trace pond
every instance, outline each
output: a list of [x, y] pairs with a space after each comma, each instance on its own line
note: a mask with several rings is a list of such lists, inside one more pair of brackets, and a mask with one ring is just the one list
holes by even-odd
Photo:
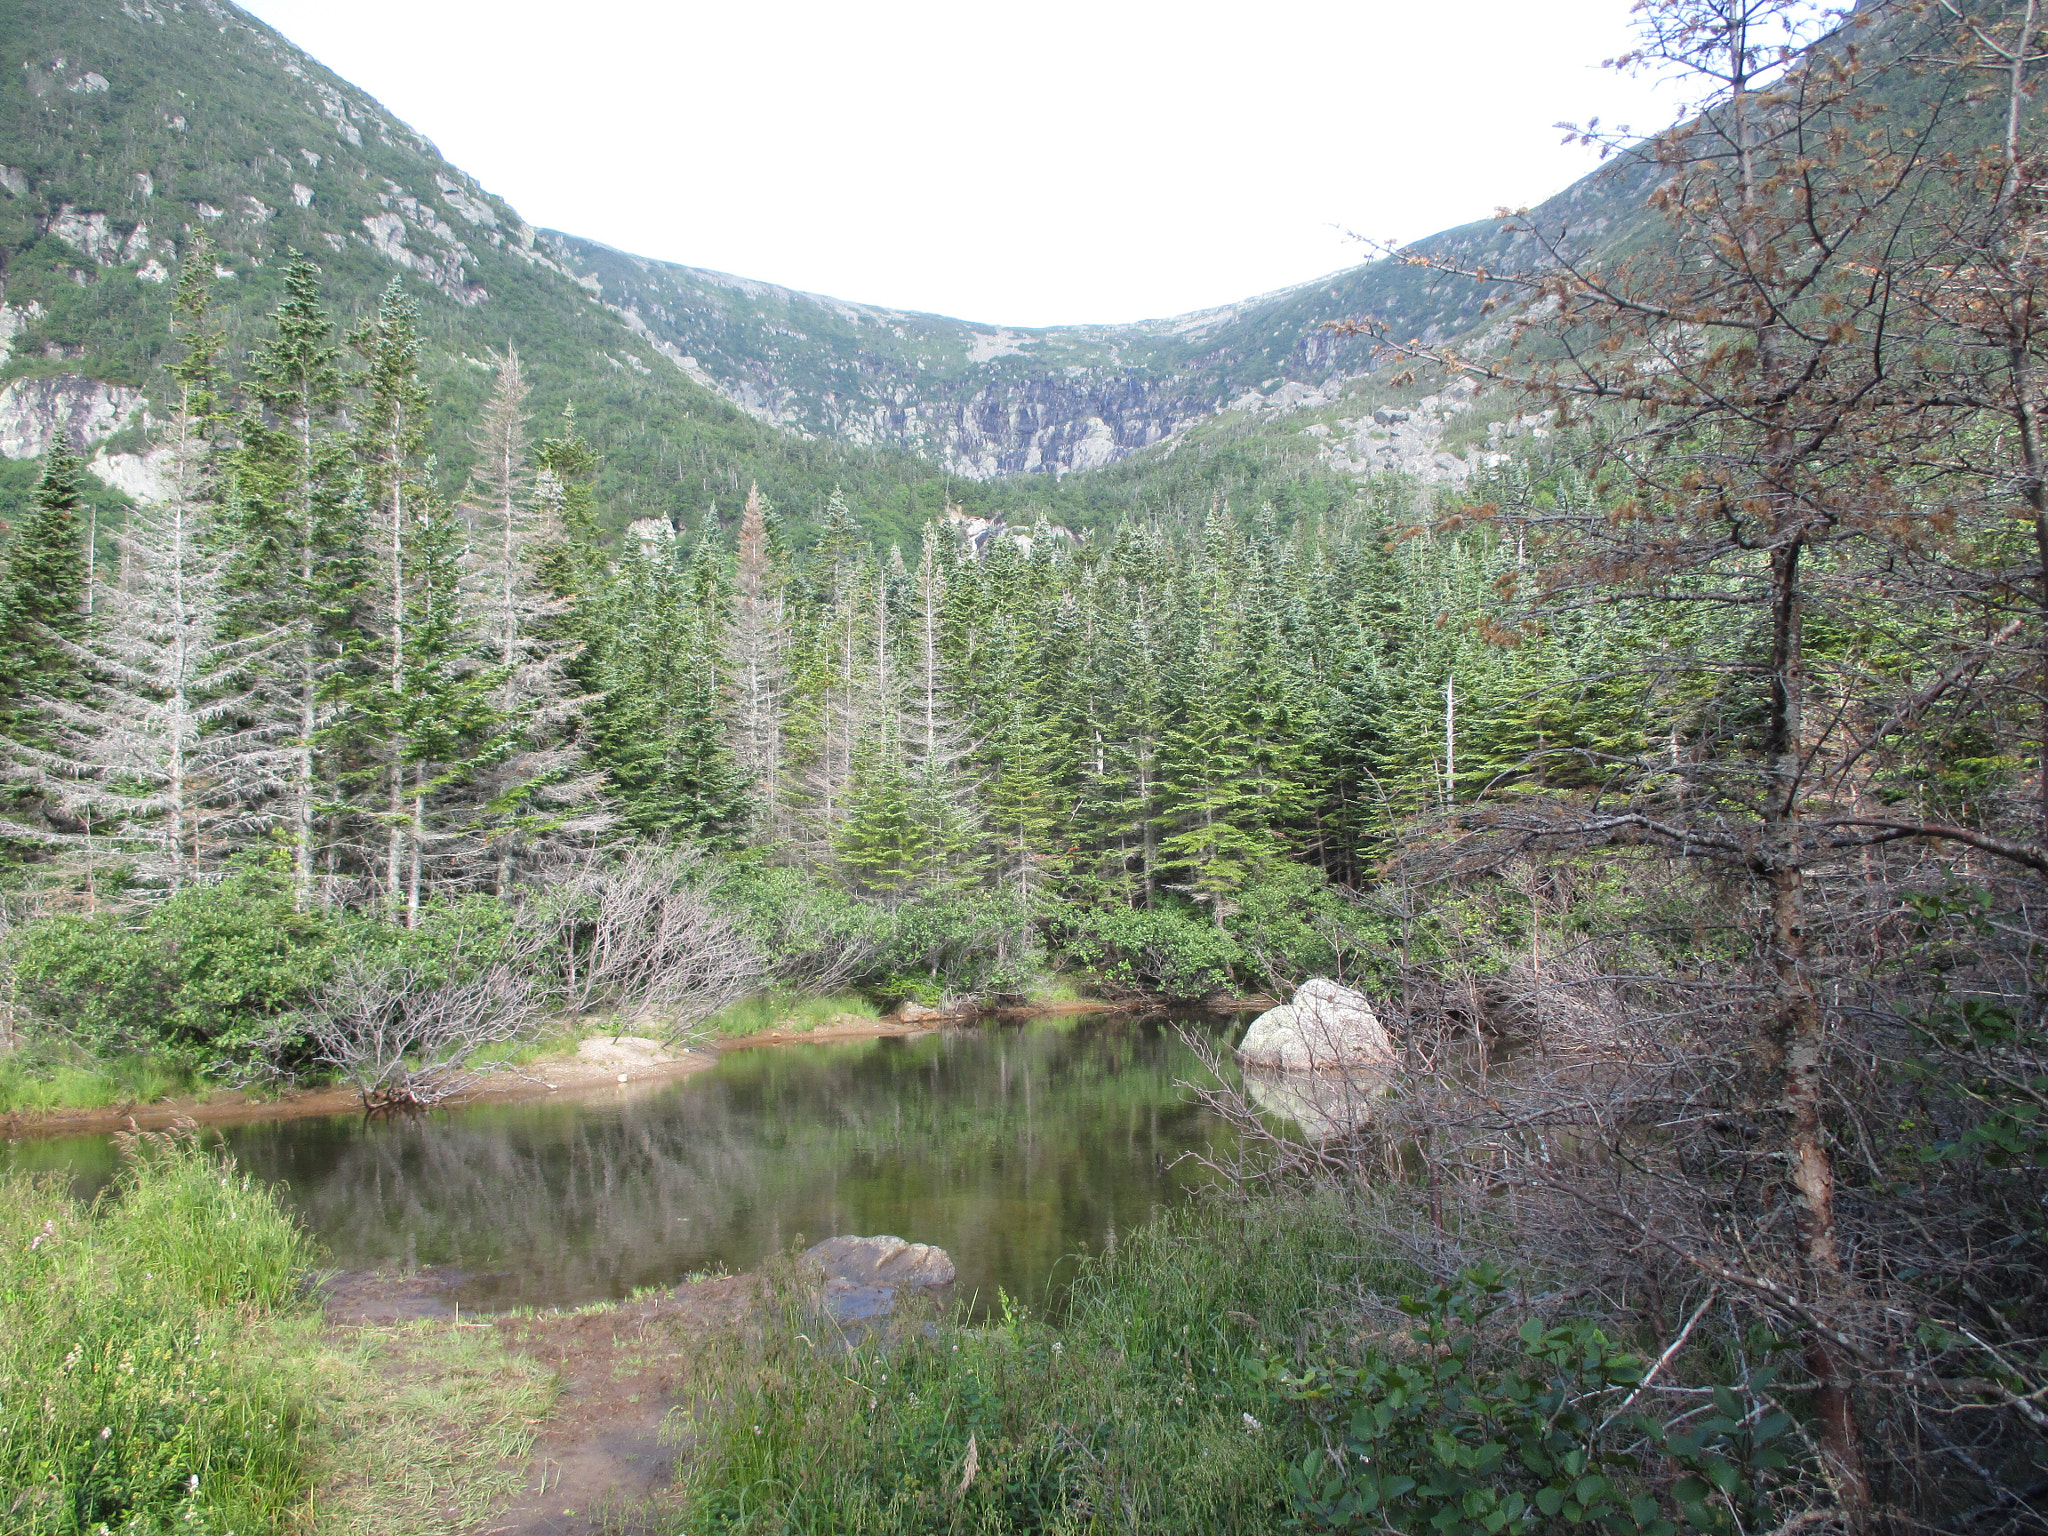
[[[1227, 1017], [1089, 1014], [898, 1038], [729, 1051], [712, 1070], [652, 1088], [474, 1106], [407, 1118], [311, 1117], [225, 1127], [226, 1145], [246, 1169], [276, 1182], [343, 1270], [450, 1267], [459, 1273], [441, 1296], [465, 1309], [574, 1305], [612, 1299], [707, 1272], [748, 1270], [779, 1251], [839, 1234], [892, 1234], [946, 1248], [959, 1268], [958, 1292], [985, 1311], [1001, 1291], [1036, 1306], [1056, 1305], [1080, 1255], [1093, 1252], [1207, 1178], [1183, 1153], [1228, 1149], [1230, 1129], [1176, 1085], [1205, 1075], [1175, 1026], [1218, 1041], [1234, 1038], [1238, 1022]], [[86, 1193], [111, 1176], [115, 1153], [107, 1136], [25, 1140], [0, 1149], [0, 1165], [68, 1171]]]

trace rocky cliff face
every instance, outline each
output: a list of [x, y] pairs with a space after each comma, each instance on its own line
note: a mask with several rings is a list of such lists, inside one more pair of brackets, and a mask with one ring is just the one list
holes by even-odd
[[[804, 435], [907, 448], [970, 478], [1088, 470], [1114, 461], [1223, 410], [1284, 412], [1323, 406], [1376, 363], [1371, 344], [1330, 330], [1330, 322], [1370, 317], [1430, 344], [1500, 323], [1486, 315], [1486, 287], [1435, 277], [1399, 261], [1381, 260], [1299, 286], [1206, 311], [1125, 325], [1016, 329], [862, 305], [695, 268], [639, 258], [553, 231], [540, 240], [547, 254], [678, 367], [759, 419]], [[1642, 168], [1614, 163], [1534, 211], [1541, 226], [1582, 247], [1614, 246], [1641, 231], [1648, 180]], [[1533, 242], [1487, 221], [1436, 235], [1418, 246], [1497, 268], [1534, 258]], [[1348, 466], [1361, 475], [1395, 467], [1431, 479], [1453, 478], [1432, 453], [1366, 451], [1364, 442]]]

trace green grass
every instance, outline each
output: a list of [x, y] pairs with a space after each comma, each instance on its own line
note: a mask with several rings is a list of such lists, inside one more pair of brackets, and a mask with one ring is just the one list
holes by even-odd
[[332, 1335], [306, 1289], [315, 1251], [271, 1187], [251, 1179], [189, 1131], [125, 1137], [123, 1172], [102, 1198], [81, 1206], [56, 1177], [0, 1176], [0, 1501], [0, 1536], [109, 1536], [140, 1532], [227, 1536], [336, 1532], [348, 1536], [425, 1536], [475, 1524], [526, 1478], [522, 1458], [554, 1395], [548, 1371], [505, 1350], [493, 1329], [431, 1321]]
[[[904, 1317], [885, 1334], [847, 1340], [831, 1335], [798, 1285], [784, 1277], [783, 1316], [754, 1337], [706, 1350], [694, 1418], [679, 1412], [668, 1428], [689, 1447], [679, 1470], [680, 1528], [692, 1532], [995, 1533], [1115, 1530], [1258, 1532], [1282, 1530], [1284, 1461], [1301, 1449], [1279, 1426], [1290, 1416], [1267, 1383], [1266, 1362], [1292, 1353], [1345, 1286], [1399, 1289], [1416, 1278], [1396, 1264], [1361, 1264], [1347, 1222], [1285, 1198], [1232, 1207], [1210, 1204], [1158, 1219], [1088, 1266], [1074, 1288], [1065, 1322], [1057, 1326], [1005, 1306], [1001, 1323], [976, 1329], [947, 1318]], [[971, 1442], [976, 1472], [963, 1490]]]
[[17, 1492], [0, 1514], [4, 1536], [107, 1531], [263, 1532], [284, 1527], [308, 1490], [312, 1421], [300, 1376], [279, 1365], [265, 1319], [299, 1307], [300, 1281], [311, 1258], [308, 1242], [271, 1190], [200, 1150], [195, 1137], [146, 1135], [131, 1140], [127, 1165], [114, 1186], [89, 1208], [74, 1203], [55, 1180], [8, 1176], [0, 1184], [0, 1431], [0, 1486]]
[[843, 993], [830, 996], [808, 996], [780, 990], [771, 990], [746, 998], [710, 1016], [698, 1027], [718, 1038], [736, 1038], [777, 1030], [799, 1033], [817, 1029], [839, 1015], [866, 1019], [880, 1018], [879, 1005], [856, 993]]
[[316, 1536], [435, 1536], [481, 1526], [485, 1516], [531, 1480], [524, 1459], [556, 1393], [548, 1370], [507, 1350], [495, 1329], [484, 1325], [429, 1320], [362, 1330], [319, 1354], [317, 1376], [324, 1398], [310, 1526]]
[[1085, 1000], [1085, 995], [1075, 978], [1064, 974], [1047, 974], [1034, 981], [1027, 994], [1028, 1005], [1042, 1007]]
[[0, 1058], [0, 1113], [87, 1110], [156, 1103], [168, 1098], [200, 1092], [208, 1085], [190, 1066], [167, 1057], [140, 1053], [100, 1059], [18, 1050]]

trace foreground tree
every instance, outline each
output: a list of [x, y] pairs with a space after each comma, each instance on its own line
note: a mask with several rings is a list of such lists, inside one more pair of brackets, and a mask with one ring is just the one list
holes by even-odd
[[[1664, 229], [1631, 254], [1595, 262], [1570, 231], [1509, 220], [1539, 265], [1506, 272], [1411, 255], [1489, 286], [1492, 302], [1530, 303], [1508, 326], [1505, 355], [1390, 344], [1416, 361], [1506, 385], [1595, 422], [1596, 495], [1580, 502], [1479, 507], [1527, 538], [1534, 570], [1510, 572], [1525, 624], [1554, 626], [1588, 604], [1655, 612], [1672, 643], [1642, 676], [1642, 712], [1668, 726], [1668, 749], [1607, 758], [1597, 801], [1525, 797], [1461, 814], [1464, 858], [1646, 844], [1713, 865], [1750, 897], [1750, 952], [1728, 994], [1739, 1029], [1701, 1034], [1690, 1113], [1712, 1117], [1723, 1141], [1666, 1187], [1695, 1189], [1694, 1201], [1628, 1197], [1605, 1208], [1800, 1336], [1828, 1476], [1848, 1525], [1862, 1531], [1876, 1518], [1855, 1387], [1902, 1342], [1840, 1230], [1838, 980], [1822, 967], [1816, 888], [1868, 874], [1873, 851], [1903, 840], [1964, 842], [2048, 870], [2038, 850], [1960, 814], [1944, 823], [1887, 810], [1870, 744], [1898, 733], [1897, 711], [1863, 701], [1940, 693], [1959, 676], [1947, 635], [1998, 630], [1956, 611], [1976, 582], [1959, 574], [1985, 547], [1956, 532], [1957, 491], [1941, 449], [1982, 430], [1982, 414], [1930, 382], [1929, 363], [1968, 354], [1935, 300], [1959, 265], [1953, 226], [1980, 228], [1983, 247], [2009, 246], [2010, 173], [1975, 188], [1953, 165], [2011, 167], [2012, 148], [1980, 156], [1983, 119], [1953, 77], [1905, 89], [1915, 17], [1868, 7], [1818, 42], [1798, 29], [1815, 14], [1786, 0], [1646, 0], [1636, 65], [1681, 73], [1707, 93], [1700, 116], [1622, 153], [1636, 157]], [[1781, 1190], [1795, 1215], [1788, 1235], [1777, 1215]], [[1686, 611], [1722, 616], [1706, 625], [1672, 621]]]

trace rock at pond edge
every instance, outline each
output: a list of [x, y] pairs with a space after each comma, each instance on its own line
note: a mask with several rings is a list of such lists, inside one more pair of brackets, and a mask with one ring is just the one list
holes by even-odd
[[1327, 1071], [1363, 1067], [1385, 1069], [1397, 1061], [1391, 1041], [1364, 995], [1323, 978], [1313, 978], [1300, 986], [1292, 1003], [1273, 1008], [1254, 1020], [1236, 1050], [1245, 1065], [1292, 1071]]

